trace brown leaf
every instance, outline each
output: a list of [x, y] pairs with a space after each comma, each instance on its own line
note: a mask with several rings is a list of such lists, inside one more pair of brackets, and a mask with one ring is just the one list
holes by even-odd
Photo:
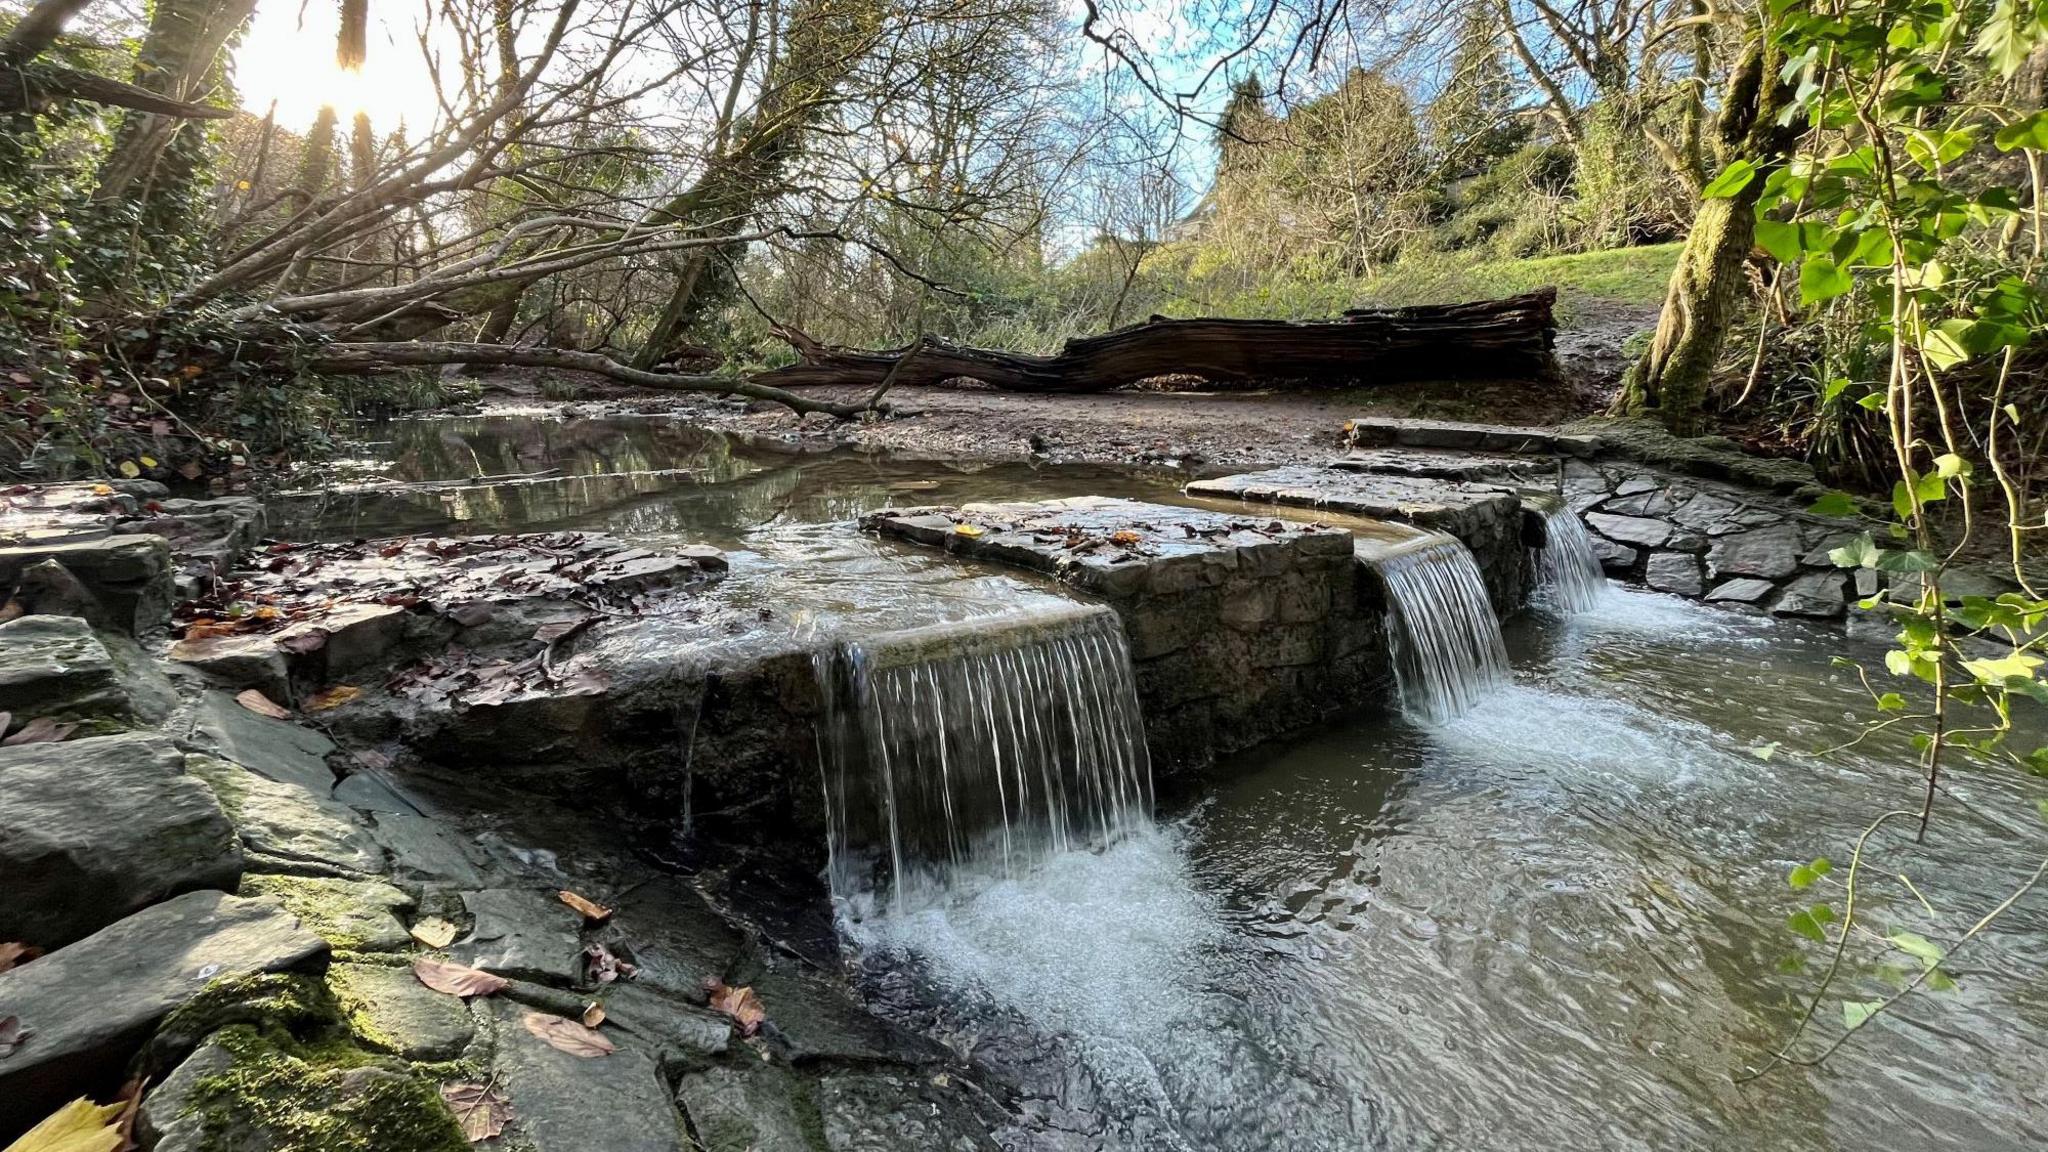
[[330, 710], [347, 703], [359, 697], [363, 691], [360, 687], [348, 685], [337, 685], [314, 695], [303, 702], [303, 709], [310, 712]]
[[0, 741], [0, 746], [16, 746], [49, 742], [62, 742], [79, 726], [75, 723], [60, 724], [50, 717], [45, 716], [34, 719], [25, 724], [20, 730]]
[[260, 691], [252, 688], [244, 691], [235, 698], [242, 707], [257, 714], [276, 719], [286, 719], [291, 715], [290, 711], [272, 701]]
[[372, 749], [354, 751], [353, 757], [358, 763], [370, 769], [377, 770], [388, 769], [392, 764], [391, 757], [379, 751]]
[[731, 1018], [740, 1028], [743, 1036], [752, 1036], [767, 1019], [766, 1009], [751, 987], [731, 987], [713, 977], [704, 981], [711, 1008]]
[[297, 655], [307, 655], [320, 650], [328, 642], [329, 634], [325, 629], [313, 628], [302, 632], [296, 632], [277, 641], [278, 646], [289, 653]]
[[120, 1139], [114, 1152], [132, 1152], [137, 1147], [134, 1135], [145, 1084], [144, 1077], [137, 1075], [126, 1081], [114, 1101], [122, 1107], [114, 1125]]
[[0, 1019], [0, 1057], [6, 1057], [34, 1034], [22, 1028], [18, 1016], [10, 1015]]
[[600, 1033], [578, 1022], [557, 1016], [529, 1012], [522, 1018], [526, 1030], [556, 1049], [584, 1058], [594, 1058], [607, 1055], [616, 1050], [616, 1046]]
[[10, 598], [4, 604], [0, 604], [0, 623], [4, 623], [20, 617], [25, 614], [25, 608], [18, 599]]
[[0, 972], [6, 972], [41, 956], [43, 952], [41, 948], [17, 942], [0, 942]]
[[636, 966], [615, 956], [606, 946], [600, 943], [593, 943], [585, 947], [584, 954], [588, 962], [589, 979], [598, 984], [608, 984], [620, 979], [630, 979], [638, 973]]
[[1138, 545], [1141, 541], [1140, 534], [1132, 530], [1122, 530], [1111, 533], [1110, 541], [1115, 544], [1126, 547], [1132, 547]]
[[595, 1029], [605, 1020], [606, 1014], [602, 1003], [594, 1001], [584, 1008], [581, 1021], [585, 1027]]
[[493, 994], [507, 986], [508, 982], [505, 978], [456, 963], [421, 956], [413, 962], [413, 971], [422, 984], [437, 991], [466, 998]]
[[583, 916], [585, 920], [595, 924], [600, 924], [612, 917], [613, 909], [589, 900], [571, 891], [563, 890], [558, 893], [558, 897], [563, 903]]
[[452, 922], [440, 917], [428, 917], [413, 923], [408, 932], [414, 940], [429, 948], [439, 949], [447, 947], [456, 937], [458, 929]]
[[503, 1132], [512, 1115], [511, 1103], [505, 1095], [490, 1085], [471, 1082], [451, 1082], [440, 1085], [440, 1094], [456, 1117], [467, 1141], [473, 1143], [496, 1138]]

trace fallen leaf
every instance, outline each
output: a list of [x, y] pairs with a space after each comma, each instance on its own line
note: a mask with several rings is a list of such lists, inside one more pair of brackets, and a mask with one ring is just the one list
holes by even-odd
[[437, 991], [466, 998], [493, 994], [507, 986], [508, 982], [505, 978], [460, 964], [421, 956], [413, 962], [413, 971], [422, 984]]
[[120, 1147], [123, 1138], [118, 1123], [124, 1104], [96, 1105], [82, 1096], [52, 1114], [8, 1147], [7, 1152], [113, 1152]]
[[121, 1139], [115, 1152], [131, 1152], [136, 1146], [134, 1133], [146, 1079], [137, 1074], [126, 1081], [114, 1101], [121, 1109], [113, 1127]]
[[411, 937], [424, 946], [436, 949], [445, 948], [454, 941], [458, 931], [456, 925], [442, 917], [428, 917], [414, 923], [409, 930]]
[[235, 698], [243, 708], [258, 714], [275, 719], [287, 719], [290, 715], [290, 711], [272, 701], [260, 691], [252, 688], [244, 691]]
[[0, 746], [14, 746], [63, 741], [79, 726], [75, 723], [60, 724], [49, 716], [34, 718], [12, 735], [0, 740]]
[[613, 909], [589, 900], [571, 891], [563, 890], [558, 893], [558, 898], [566, 905], [580, 914], [588, 921], [594, 924], [601, 924], [613, 915]]
[[602, 985], [621, 979], [630, 979], [638, 973], [636, 966], [615, 956], [606, 946], [600, 943], [594, 943], [586, 946], [583, 953], [588, 961], [588, 974], [592, 982]]
[[358, 763], [369, 769], [380, 770], [389, 768], [392, 764], [392, 758], [379, 751], [372, 749], [354, 751], [353, 757]]
[[582, 1015], [581, 1022], [585, 1027], [595, 1029], [605, 1020], [606, 1014], [603, 1006], [600, 1002], [592, 1001], [585, 1009]]
[[1121, 530], [1111, 534], [1110, 541], [1115, 544], [1126, 547], [1132, 547], [1138, 545], [1141, 541], [1140, 534], [1132, 530]]
[[0, 942], [0, 972], [5, 972], [35, 959], [43, 954], [41, 948], [17, 942]]
[[110, 496], [114, 494], [114, 489], [109, 485], [103, 483], [94, 485], [91, 490], [92, 494], [99, 496]]
[[22, 1029], [18, 1015], [10, 1015], [0, 1019], [0, 1057], [8, 1056], [31, 1036], [32, 1032]]
[[743, 1036], [752, 1036], [767, 1019], [765, 1008], [750, 986], [731, 987], [713, 977], [704, 981], [711, 1008], [731, 1018], [740, 1028]]
[[134, 460], [121, 460], [117, 467], [122, 476], [132, 479], [140, 476], [141, 468]]
[[962, 522], [955, 525], [954, 534], [969, 537], [977, 537], [984, 534], [984, 530], [977, 525]]
[[530, 1033], [557, 1049], [584, 1058], [594, 1058], [607, 1055], [616, 1050], [616, 1046], [600, 1033], [578, 1022], [561, 1017], [531, 1012], [527, 1012], [523, 1019], [524, 1026]]
[[314, 695], [304, 701], [302, 707], [307, 711], [312, 712], [329, 710], [347, 703], [359, 697], [363, 691], [360, 687], [348, 685], [337, 685]]
[[471, 1082], [451, 1082], [440, 1085], [440, 1094], [456, 1117], [467, 1141], [473, 1143], [496, 1138], [502, 1133], [512, 1115], [510, 1100], [491, 1085]]
[[0, 604], [0, 623], [4, 623], [20, 617], [25, 614], [25, 609], [18, 599], [9, 598], [4, 604]]

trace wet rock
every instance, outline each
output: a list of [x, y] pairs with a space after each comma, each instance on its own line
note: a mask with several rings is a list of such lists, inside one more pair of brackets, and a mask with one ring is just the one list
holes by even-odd
[[1779, 597], [1770, 607], [1775, 615], [1830, 619], [1838, 618], [1846, 612], [1845, 573], [1838, 571], [1809, 572], [1788, 583]]
[[475, 1024], [469, 1008], [461, 998], [434, 991], [419, 982], [410, 968], [338, 962], [329, 970], [327, 978], [354, 1033], [366, 1047], [414, 1061], [452, 1060], [460, 1057], [475, 1037]]
[[677, 880], [663, 878], [636, 887], [620, 897], [615, 914], [597, 937], [623, 954], [630, 954], [639, 971], [634, 983], [686, 999], [701, 1001], [706, 979], [723, 979], [745, 944], [743, 936], [704, 902], [703, 898]]
[[1725, 496], [1703, 492], [1696, 495], [1673, 511], [1670, 518], [1676, 524], [1696, 531], [1705, 532], [1722, 523], [1743, 506], [1737, 501]]
[[822, 1127], [808, 1081], [786, 1067], [774, 1063], [738, 1067], [720, 1066], [681, 1076], [675, 1096], [704, 1152], [817, 1152], [808, 1134]]
[[0, 749], [0, 939], [57, 949], [167, 896], [204, 888], [232, 890], [240, 880], [244, 861], [232, 826], [205, 783], [184, 774], [182, 758], [171, 742], [153, 734], [131, 734]]
[[1635, 516], [1662, 517], [1671, 511], [1674, 503], [1668, 493], [1661, 489], [1654, 489], [1647, 492], [1611, 499], [1600, 506], [1602, 513]]
[[292, 784], [312, 794], [327, 796], [336, 781], [325, 759], [336, 747], [330, 739], [316, 730], [256, 714], [237, 703], [233, 696], [220, 692], [209, 692], [202, 699], [187, 738], [195, 745], [274, 781]]
[[1623, 576], [1630, 574], [1639, 559], [1638, 549], [1614, 542], [1597, 534], [1590, 537], [1592, 551], [1608, 575]]
[[273, 874], [245, 876], [238, 893], [244, 896], [275, 896], [310, 929], [324, 938], [338, 951], [365, 952], [395, 951], [409, 947], [411, 939], [399, 915], [415, 906], [412, 898], [403, 891], [380, 881]]
[[328, 946], [275, 902], [204, 891], [186, 893], [144, 910], [35, 961], [0, 974], [0, 1004], [19, 1019], [29, 1039], [0, 1063], [0, 1140], [22, 1130], [70, 1099], [111, 1091], [128, 1061], [159, 1021], [217, 980], [232, 980], [257, 973], [324, 965]]
[[289, 676], [285, 654], [270, 635], [222, 635], [180, 640], [170, 648], [168, 659], [195, 668], [220, 685], [235, 690], [255, 688], [273, 700], [282, 701], [290, 698]]
[[581, 918], [558, 900], [554, 892], [528, 889], [498, 888], [462, 893], [464, 908], [474, 920], [473, 931], [449, 950], [462, 963], [498, 974], [569, 985], [581, 978]]
[[516, 1106], [510, 1131], [538, 1152], [680, 1152], [690, 1146], [659, 1065], [641, 1045], [607, 1031], [619, 1048], [607, 1055], [587, 1058], [558, 1050], [531, 1033], [522, 1022], [531, 1009], [493, 996], [487, 1003], [495, 1031], [494, 1076]]
[[813, 1060], [875, 1061], [908, 1065], [943, 1063], [949, 1057], [946, 1049], [923, 1036], [898, 1027], [866, 1011], [846, 993], [822, 979], [796, 970], [780, 968], [762, 972], [746, 980], [759, 996], [790, 1060], [798, 1062]]
[[829, 1075], [819, 1082], [817, 1096], [826, 1147], [832, 1152], [895, 1152], [912, 1149], [952, 1152], [993, 1152], [998, 1147], [988, 1134], [989, 1124], [967, 1101], [965, 1092], [954, 1086], [948, 1076], [930, 1079], [894, 1074]]
[[125, 633], [144, 635], [161, 632], [169, 623], [173, 596], [171, 551], [164, 540], [150, 536], [111, 536], [102, 534], [43, 540], [12, 546], [0, 546], [0, 587], [13, 588], [30, 567], [52, 560], [68, 571], [105, 611], [108, 626]]
[[374, 816], [373, 837], [389, 852], [392, 874], [400, 880], [428, 881], [470, 887], [480, 886], [484, 881], [480, 855], [454, 831], [441, 822], [421, 815], [393, 813], [379, 813]]
[[1672, 533], [1672, 527], [1662, 519], [1595, 512], [1587, 515], [1584, 519], [1598, 534], [1618, 543], [1640, 548], [1651, 549], [1660, 547], [1668, 541]]
[[1690, 597], [1698, 597], [1704, 592], [1704, 582], [1698, 557], [1689, 553], [1667, 551], [1653, 554], [1647, 562], [1645, 573], [1646, 584], [1657, 590]]
[[1780, 524], [1717, 537], [1707, 552], [1708, 571], [1717, 580], [1732, 577], [1752, 577], [1769, 580], [1783, 579], [1798, 571], [1800, 557], [1804, 551], [1798, 527], [1791, 524]]
[[1768, 580], [1749, 578], [1738, 578], [1718, 584], [1707, 594], [1706, 599], [1713, 602], [1755, 604], [1774, 591], [1776, 586]]
[[249, 771], [238, 764], [203, 755], [190, 755], [186, 761], [187, 770], [210, 785], [241, 838], [252, 865], [261, 864], [265, 870], [315, 875], [352, 876], [382, 872], [384, 855], [367, 828], [357, 821], [350, 810], [325, 798], [326, 791], [315, 792], [291, 783], [281, 783]]
[[277, 642], [288, 644], [317, 632], [325, 638], [318, 648], [293, 661], [295, 668], [303, 668], [309, 681], [321, 683], [365, 669], [380, 667], [406, 634], [407, 611], [393, 605], [344, 603], [335, 606], [306, 621], [289, 626], [277, 633]]
[[332, 795], [335, 800], [359, 811], [390, 814], [419, 814], [419, 808], [406, 798], [378, 772], [359, 768], [334, 787]]
[[267, 520], [264, 503], [252, 497], [224, 497], [208, 500], [168, 499], [155, 502], [147, 516], [118, 523], [113, 530], [119, 534], [159, 536], [168, 542], [179, 564], [181, 574], [201, 579], [225, 574], [243, 550], [252, 547], [263, 533]]
[[1348, 421], [1344, 427], [1347, 440], [1356, 447], [1408, 446], [1426, 448], [1462, 449], [1521, 454], [1557, 454], [1581, 457], [1593, 455], [1601, 445], [1597, 437], [1552, 429], [1404, 418], [1368, 417]]
[[614, 984], [600, 990], [595, 998], [604, 1004], [607, 1026], [614, 1026], [642, 1039], [665, 1067], [673, 1070], [702, 1066], [709, 1060], [729, 1050], [734, 1030], [730, 1019], [718, 1013], [674, 1001], [645, 986], [636, 978], [633, 982]]
[[11, 598], [27, 615], [76, 616], [97, 627], [111, 629], [116, 626], [115, 618], [84, 583], [55, 560], [45, 560], [25, 567]]
[[132, 721], [135, 711], [107, 650], [83, 618], [64, 616], [25, 616], [0, 625], [0, 706], [12, 712], [17, 723], [45, 715], [68, 721]]

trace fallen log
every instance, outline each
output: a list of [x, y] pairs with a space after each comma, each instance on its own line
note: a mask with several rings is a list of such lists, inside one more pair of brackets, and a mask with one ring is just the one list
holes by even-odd
[[753, 376], [755, 383], [780, 388], [833, 384], [875, 386], [875, 400], [893, 384], [931, 385], [964, 378], [1014, 392], [1098, 392], [1156, 377], [1186, 375], [1214, 382], [1295, 381], [1323, 384], [1369, 383], [1424, 379], [1550, 377], [1554, 372], [1554, 287], [1522, 295], [1460, 304], [1349, 310], [1336, 320], [1313, 322], [1216, 318], [1157, 319], [1096, 336], [1069, 341], [1057, 355], [1041, 356], [958, 345], [928, 337], [899, 350], [871, 351], [826, 345], [784, 328], [777, 332], [799, 352], [799, 362]]

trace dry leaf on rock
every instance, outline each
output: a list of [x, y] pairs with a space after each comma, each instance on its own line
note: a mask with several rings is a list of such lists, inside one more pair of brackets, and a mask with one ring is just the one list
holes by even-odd
[[408, 931], [411, 937], [424, 946], [437, 949], [447, 947], [456, 937], [458, 930], [455, 924], [443, 918], [437, 917], [427, 917], [413, 924]]
[[589, 979], [596, 984], [608, 984], [621, 979], [630, 979], [638, 973], [636, 966], [615, 956], [606, 946], [600, 943], [592, 943], [585, 947], [584, 954], [588, 962]]
[[7, 1148], [7, 1152], [114, 1152], [124, 1143], [119, 1121], [124, 1104], [96, 1105], [82, 1096], [52, 1114]]
[[387, 755], [377, 750], [359, 750], [353, 753], [353, 758], [360, 764], [374, 770], [389, 769], [394, 761]]
[[467, 1141], [473, 1143], [495, 1138], [502, 1134], [512, 1115], [511, 1103], [505, 1095], [490, 1085], [471, 1082], [451, 1082], [440, 1085], [440, 1094], [456, 1117]]
[[287, 719], [290, 715], [290, 711], [272, 701], [260, 691], [252, 688], [244, 691], [236, 697], [236, 701], [244, 708], [255, 713], [275, 719]]
[[709, 997], [709, 1006], [714, 1010], [726, 1015], [738, 1024], [744, 1036], [752, 1036], [767, 1019], [765, 1007], [750, 986], [732, 987], [714, 978], [705, 980], [705, 987]]
[[42, 949], [18, 942], [0, 942], [0, 972], [5, 972], [28, 962], [42, 955]]
[[578, 1022], [561, 1017], [532, 1012], [528, 1012], [522, 1020], [527, 1031], [557, 1049], [583, 1058], [594, 1058], [607, 1055], [616, 1050], [616, 1046], [602, 1034]]
[[304, 701], [303, 707], [307, 711], [321, 711], [333, 709], [358, 698], [363, 691], [360, 687], [348, 685], [337, 685], [314, 695]]
[[602, 1003], [594, 1001], [584, 1008], [581, 1021], [585, 1027], [596, 1029], [606, 1018], [606, 1014]]
[[613, 914], [612, 908], [599, 904], [571, 891], [564, 890], [557, 892], [560, 901], [594, 924], [608, 920]]
[[62, 742], [79, 726], [74, 723], [61, 724], [46, 716], [29, 721], [20, 730], [0, 741], [0, 746], [16, 746], [49, 742]]
[[466, 998], [492, 994], [506, 987], [508, 982], [505, 978], [460, 964], [421, 956], [413, 962], [413, 971], [422, 984], [437, 991]]
[[34, 1034], [22, 1028], [18, 1016], [10, 1015], [0, 1019], [0, 1057], [6, 1057]]

